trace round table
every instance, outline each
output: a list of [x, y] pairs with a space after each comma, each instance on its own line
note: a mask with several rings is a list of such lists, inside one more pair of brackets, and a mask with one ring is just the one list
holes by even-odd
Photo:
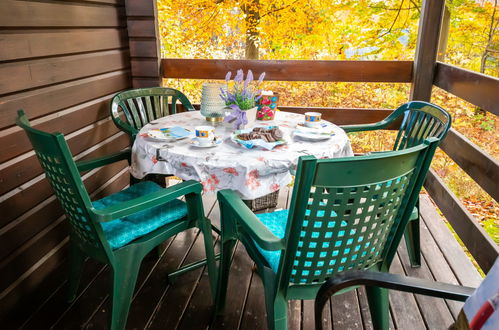
[[199, 148], [191, 144], [190, 138], [169, 142], [160, 142], [153, 140], [146, 135], [147, 131], [153, 128], [180, 126], [194, 132], [194, 127], [207, 124], [205, 118], [200, 115], [199, 111], [190, 111], [176, 114], [161, 118], [143, 127], [140, 131], [133, 145], [132, 154], [131, 174], [135, 177], [140, 179], [149, 174], [172, 174], [184, 180], [192, 179], [201, 182], [206, 192], [215, 192], [222, 189], [231, 189], [238, 192], [243, 199], [251, 200], [261, 197], [278, 190], [292, 181], [291, 173], [295, 171], [299, 156], [312, 155], [318, 158], [328, 158], [354, 156], [349, 140], [345, 132], [340, 128], [332, 124], [335, 135], [328, 140], [316, 141], [305, 141], [291, 135], [297, 124], [304, 121], [304, 116], [300, 114], [278, 111], [274, 121], [257, 121], [256, 125], [278, 125], [284, 133], [287, 144], [276, 147], [272, 150], [254, 149], [247, 149], [231, 141], [230, 134], [235, 130], [230, 123], [220, 123], [215, 126], [215, 133], [223, 139], [223, 143], [215, 147], [207, 148]]

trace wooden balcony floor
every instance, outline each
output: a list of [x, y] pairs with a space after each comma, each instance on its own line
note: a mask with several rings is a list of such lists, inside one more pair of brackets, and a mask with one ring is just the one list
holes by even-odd
[[[224, 317], [212, 318], [212, 309], [206, 270], [201, 268], [181, 276], [172, 284], [168, 283], [166, 274], [174, 270], [180, 265], [198, 260], [204, 256], [202, 236], [194, 229], [168, 240], [161, 258], [147, 257], [143, 262], [128, 320], [127, 328], [134, 329], [266, 329], [266, 322], [262, 283], [242, 245], [238, 244], [232, 266], [228, 292], [227, 308]], [[70, 306], [64, 300], [66, 285], [63, 281], [66, 272], [63, 264], [45, 287], [46, 295], [44, 302], [28, 306], [9, 324], [26, 329], [78, 329], [103, 329], [107, 327], [110, 280], [109, 268], [88, 260], [83, 274], [78, 299]], [[405, 245], [401, 244], [391, 269], [392, 273], [399, 273], [417, 277], [477, 287], [481, 278], [437, 213], [428, 196], [422, 196], [421, 207], [423, 217], [422, 240], [423, 264], [421, 268], [410, 268]], [[390, 310], [392, 327], [400, 329], [445, 329], [453, 321], [460, 308], [461, 303], [397, 292], [390, 292]], [[360, 289], [333, 297], [323, 314], [323, 320], [328, 328], [343, 329], [371, 329], [370, 316], [364, 289]], [[291, 301], [289, 305], [289, 329], [314, 329], [313, 301]], [[212, 221], [219, 224], [219, 211], [214, 194], [205, 195], [205, 210]], [[288, 202], [289, 191], [281, 191], [278, 207], [285, 207]]]

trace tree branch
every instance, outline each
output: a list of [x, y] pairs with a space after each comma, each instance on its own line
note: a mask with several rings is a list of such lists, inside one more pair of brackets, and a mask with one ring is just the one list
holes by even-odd
[[261, 15], [261, 17], [265, 17], [266, 16], [274, 13], [285, 9], [292, 6], [297, 2], [300, 0], [296, 0], [291, 3], [282, 7], [274, 9], [274, 10], [267, 11], [265, 14]]
[[390, 27], [386, 32], [379, 36], [378, 37], [377, 39], [379, 39], [390, 33], [391, 33], [392, 30], [399, 16], [403, 6], [404, 0], [402, 0], [400, 6], [394, 19]]

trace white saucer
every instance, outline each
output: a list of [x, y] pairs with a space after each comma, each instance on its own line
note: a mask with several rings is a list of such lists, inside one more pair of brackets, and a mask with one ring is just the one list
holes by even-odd
[[293, 135], [304, 140], [313, 141], [321, 141], [329, 139], [335, 134], [333, 133], [329, 135], [325, 134], [321, 134], [309, 133], [298, 130], [293, 131]]
[[192, 146], [200, 148], [208, 148], [215, 147], [221, 144], [222, 144], [223, 141], [221, 137], [215, 137], [215, 139], [210, 143], [205, 144], [201, 144], [200, 145], [199, 140], [197, 137], [193, 137], [190, 142]]
[[306, 123], [305, 122], [301, 122], [296, 125], [298, 126], [310, 129], [319, 129], [324, 128], [328, 126], [328, 124], [321, 120], [321, 121], [311, 126], [306, 125]]

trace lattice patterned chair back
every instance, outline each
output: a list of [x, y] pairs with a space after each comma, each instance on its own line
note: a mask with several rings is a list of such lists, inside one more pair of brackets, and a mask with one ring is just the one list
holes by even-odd
[[118, 93], [113, 98], [111, 104], [111, 116], [116, 125], [122, 130], [126, 132], [134, 139], [139, 130], [148, 123], [156, 119], [172, 114], [176, 114], [176, 105], [178, 101], [189, 111], [195, 110], [186, 96], [181, 92], [171, 88], [156, 87], [154, 88], [145, 88], [129, 90]]
[[300, 159], [286, 228], [287, 246], [280, 261], [278, 273], [281, 283], [290, 284], [319, 284], [335, 273], [351, 269], [364, 269], [374, 267], [387, 270], [417, 198], [424, 176], [431, 160], [424, 156], [436, 147], [437, 138], [406, 150], [353, 158], [335, 159], [317, 159], [310, 157]]
[[403, 113], [403, 118], [394, 145], [393, 150], [399, 150], [414, 146], [421, 143], [429, 137], [435, 137], [441, 140], [444, 138], [451, 126], [451, 118], [448, 112], [438, 106], [425, 102], [417, 101], [413, 101], [405, 104], [400, 107], [394, 112], [394, 117]]
[[79, 173], [68, 146], [62, 134], [58, 133], [51, 134], [32, 128], [23, 112], [17, 119], [17, 124], [24, 129], [30, 141], [49, 182], [53, 189], [56, 196], [60, 202], [71, 225], [73, 239], [92, 256], [100, 260], [107, 260], [110, 249], [104, 237], [101, 227], [91, 220], [88, 210], [91, 206], [91, 201], [79, 174]]

